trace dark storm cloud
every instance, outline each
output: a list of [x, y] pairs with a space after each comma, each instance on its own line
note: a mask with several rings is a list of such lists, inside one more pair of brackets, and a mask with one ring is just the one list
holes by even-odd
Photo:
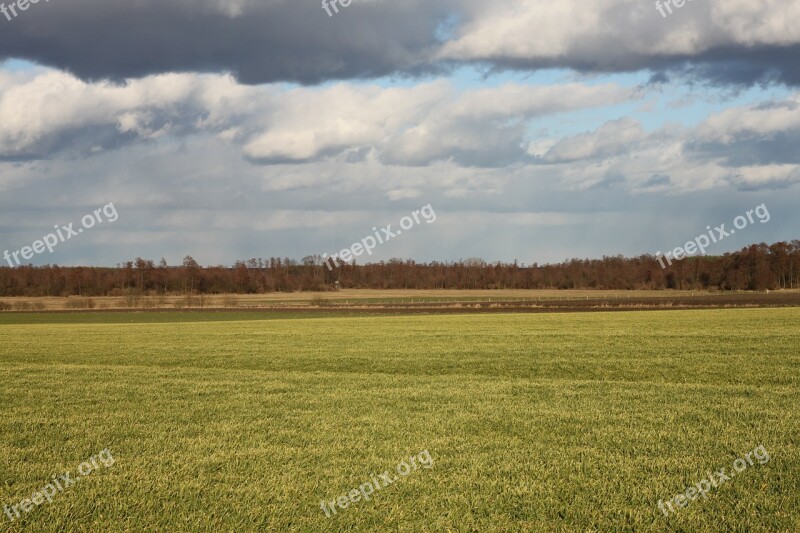
[[279, 81], [314, 83], [326, 80], [378, 76], [398, 71], [413, 73], [432, 69], [421, 60], [436, 43], [436, 28], [447, 19], [443, 4], [418, 0], [355, 4], [333, 17], [328, 16], [318, 1], [275, 1], [243, 6], [239, 13], [234, 1], [213, 3], [209, 0], [165, 1], [146, 0], [134, 2], [70, 0], [35, 5], [10, 22], [0, 17], [0, 59], [21, 58], [72, 72], [84, 79], [123, 79], [167, 72], [233, 72], [243, 83], [254, 84]]
[[767, 85], [771, 83], [781, 83], [791, 86], [800, 86], [800, 44], [781, 48], [775, 47], [748, 48], [744, 47], [727, 47], [712, 51], [693, 58], [678, 59], [675, 63], [666, 67], [669, 70], [703, 80], [713, 85]]
[[[535, 70], [553, 68], [568, 68], [581, 73], [608, 74], [627, 72], [647, 71], [652, 74], [646, 85], [651, 86], [668, 83], [674, 78], [716, 86], [765, 86], [777, 83], [792, 86], [800, 86], [800, 44], [786, 47], [757, 47], [731, 46], [689, 55], [681, 54], [662, 56], [637, 55], [633, 54], [621, 56], [615, 54], [601, 55], [584, 53], [583, 47], [561, 57], [527, 59], [498, 57], [492, 60], [490, 65], [492, 72]], [[604, 49], [614, 46], [614, 42], [596, 43], [597, 48]]]

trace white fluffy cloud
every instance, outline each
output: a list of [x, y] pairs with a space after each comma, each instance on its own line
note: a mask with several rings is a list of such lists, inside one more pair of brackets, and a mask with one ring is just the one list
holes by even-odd
[[[408, 183], [385, 177], [384, 195], [390, 202], [418, 198], [423, 190], [424, 176], [437, 162], [448, 163], [448, 173], [457, 168], [505, 168], [510, 166], [545, 165], [574, 190], [621, 184], [634, 191], [706, 189], [732, 183], [744, 189], [795, 183], [797, 161], [776, 159], [768, 151], [777, 136], [800, 138], [800, 96], [756, 106], [729, 109], [712, 116], [691, 130], [670, 125], [648, 133], [636, 118], [626, 117], [608, 121], [589, 131], [561, 138], [546, 138], [531, 133], [538, 119], [558, 113], [635, 101], [637, 92], [615, 84], [586, 85], [577, 83], [543, 86], [509, 83], [491, 88], [458, 90], [446, 80], [393, 89], [375, 85], [342, 83], [320, 88], [287, 88], [279, 85], [245, 86], [226, 75], [174, 74], [153, 76], [118, 85], [105, 82], [87, 83], [63, 72], [43, 69], [17, 74], [0, 70], [0, 159], [33, 161], [78, 153], [87, 158], [133, 145], [171, 142], [196, 135], [209, 137], [209, 142], [237, 150], [242, 160], [256, 166], [277, 166], [262, 185], [264, 191], [285, 191], [345, 183], [361, 186], [404, 167]], [[467, 197], [475, 188], [464, 184], [470, 179], [462, 174], [459, 182], [443, 186], [449, 197]], [[741, 142], [762, 147], [742, 160]], [[326, 167], [303, 168], [312, 162], [328, 162]], [[19, 183], [19, 178], [6, 177], [6, 184]], [[409, 173], [408, 167], [419, 167], [421, 172]]]
[[782, 188], [800, 182], [800, 161], [791, 146], [800, 136], [800, 95], [794, 95], [784, 101], [734, 108], [709, 116], [693, 129], [669, 125], [647, 133], [639, 121], [629, 118], [609, 121], [594, 130], [561, 139], [540, 140], [530, 145], [529, 150], [538, 160], [563, 174], [565, 181], [578, 191], [600, 186], [617, 185], [633, 191], [670, 191], [676, 193], [710, 189], [734, 185], [742, 190], [756, 190], [766, 188]]
[[124, 85], [117, 85], [106, 82], [92, 83], [84, 82], [67, 73], [44, 69], [33, 74], [0, 77], [0, 156], [9, 157], [31, 155], [44, 157], [61, 148], [80, 148], [79, 143], [108, 140], [114, 132], [119, 135], [131, 134], [135, 137], [146, 139], [162, 134], [178, 133], [190, 129], [214, 127], [229, 122], [236, 114], [251, 111], [248, 97], [253, 95], [255, 89], [239, 86], [228, 76], [166, 74], [132, 81]]
[[741, 137], [755, 138], [800, 130], [800, 94], [797, 94], [783, 102], [775, 102], [768, 105], [730, 109], [708, 118], [703, 123], [698, 129], [697, 134], [698, 140], [728, 144]]
[[682, 8], [672, 7], [673, 15], [663, 18], [652, 2], [636, 0], [594, 0], [590, 2], [538, 0], [497, 0], [492, 2], [473, 2], [467, 7], [468, 17], [455, 38], [444, 43], [437, 55], [441, 58], [463, 60], [510, 60], [551, 62], [557, 64], [566, 59], [577, 65], [581, 62], [599, 65], [613, 70], [614, 66], [646, 66], [646, 58], [681, 55], [690, 56], [725, 47], [785, 46], [800, 43], [800, 28], [792, 22], [800, 18], [800, 0], [688, 0]]
[[647, 135], [639, 122], [629, 118], [625, 118], [606, 123], [594, 132], [581, 134], [555, 142], [543, 156], [544, 160], [549, 163], [555, 163], [600, 158], [608, 158], [621, 154], [631, 152], [638, 143], [646, 139]]
[[241, 143], [243, 156], [258, 163], [303, 162], [350, 152], [353, 156], [373, 150], [385, 161], [400, 165], [419, 165], [452, 158], [467, 165], [494, 166], [518, 160], [525, 155], [523, 144], [529, 119], [568, 110], [608, 105], [632, 99], [632, 90], [615, 85], [588, 86], [579, 84], [548, 86], [505, 85], [497, 88], [458, 92], [447, 82], [426, 83], [407, 88], [387, 88], [340, 83], [331, 87], [283, 89], [277, 86], [248, 87], [237, 84], [230, 76], [181, 74], [159, 75], [116, 85], [108, 83], [87, 83], [67, 74], [46, 70], [26, 79], [8, 77], [0, 78], [0, 157], [43, 157], [64, 149], [96, 151], [106, 147], [170, 136], [180, 137], [201, 132], [217, 134], [221, 140]]

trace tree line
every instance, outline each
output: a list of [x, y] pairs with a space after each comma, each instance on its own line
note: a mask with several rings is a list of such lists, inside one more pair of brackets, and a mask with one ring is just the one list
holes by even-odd
[[768, 290], [800, 288], [800, 240], [771, 244], [755, 244], [736, 252], [723, 255], [689, 257], [663, 270], [654, 256], [646, 255], [630, 258], [618, 256], [595, 259], [574, 259], [555, 264], [488, 263], [481, 259], [424, 263], [397, 259], [364, 265], [339, 263], [333, 270], [325, 267], [320, 256], [309, 256], [299, 261], [287, 258], [256, 258], [236, 262], [234, 266], [201, 266], [188, 255], [180, 266], [171, 266], [163, 259], [158, 263], [141, 258], [113, 267], [62, 267], [57, 265], [0, 267], [0, 296], [120, 296], [130, 294], [244, 294], [304, 291], [327, 291], [342, 288], [395, 289], [605, 289], [628, 290], [644, 289], [719, 290]]

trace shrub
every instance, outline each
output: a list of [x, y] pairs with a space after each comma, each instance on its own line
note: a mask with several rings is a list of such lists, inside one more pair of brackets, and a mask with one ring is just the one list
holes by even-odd
[[324, 298], [320, 296], [316, 296], [310, 300], [310, 306], [324, 307], [332, 305], [332, 301], [330, 299]]
[[96, 302], [89, 298], [68, 298], [65, 304], [65, 309], [94, 309], [96, 306]]
[[146, 297], [142, 299], [142, 306], [146, 309], [153, 309], [157, 307], [158, 307], [158, 305], [155, 299], [150, 297]]
[[141, 297], [140, 294], [134, 293], [129, 293], [124, 296], [124, 303], [125, 307], [130, 308], [135, 308], [139, 306], [140, 301]]
[[203, 307], [203, 295], [199, 298], [188, 294], [185, 298], [183, 303], [185, 307]]

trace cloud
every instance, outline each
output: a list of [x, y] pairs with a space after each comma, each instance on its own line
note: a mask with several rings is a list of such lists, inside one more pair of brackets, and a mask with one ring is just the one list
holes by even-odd
[[447, 16], [447, 4], [422, 0], [407, 0], [403, 2], [356, 1], [347, 10], [332, 18], [328, 17], [319, 2], [302, 2], [287, 0], [142, 0], [134, 2], [111, 0], [100, 3], [89, 0], [72, 0], [68, 2], [43, 3], [4, 24], [0, 37], [0, 58], [21, 58], [74, 73], [84, 80], [111, 79], [116, 81], [174, 72], [232, 72], [242, 83], [257, 84], [284, 81], [293, 81], [310, 84], [332, 79], [347, 79], [379, 76], [401, 71], [407, 72], [430, 71], [432, 67], [424, 61], [428, 49], [436, 45], [436, 28]]
[[665, 79], [665, 72], [672, 72], [721, 84], [749, 84], [772, 81], [794, 84], [800, 83], [800, 68], [794, 59], [800, 49], [800, 29], [790, 22], [800, 16], [800, 0], [768, 0], [757, 2], [742, 0], [709, 0], [689, 2], [666, 18], [661, 16], [653, 3], [636, 0], [596, 0], [591, 2], [534, 0], [500, 0], [492, 2], [466, 2], [464, 21], [454, 38], [443, 43], [437, 52], [437, 58], [454, 61], [481, 62], [499, 68], [536, 69], [554, 67], [564, 67], [587, 72], [619, 72], [649, 70], [656, 73], [656, 79]]
[[564, 111], [608, 105], [633, 99], [632, 91], [618, 86], [606, 85], [592, 87], [576, 84], [536, 87], [508, 84], [497, 88], [474, 90], [448, 101], [443, 101], [420, 120], [419, 124], [405, 130], [393, 139], [380, 157], [389, 164], [425, 165], [435, 161], [451, 159], [461, 165], [495, 167], [527, 160], [526, 142], [529, 120]]
[[395, 189], [387, 192], [387, 198], [392, 201], [395, 201], [409, 199], [414, 199], [420, 197], [423, 193], [418, 189]]
[[746, 191], [760, 191], [766, 189], [785, 189], [795, 184], [800, 183], [800, 165], [763, 165], [751, 167], [741, 167], [737, 168], [735, 173], [728, 179], [741, 190]]
[[573, 137], [564, 139], [552, 146], [542, 158], [545, 162], [554, 163], [611, 157], [632, 151], [636, 144], [646, 139], [647, 135], [639, 122], [629, 118], [625, 118], [606, 123], [594, 132], [577, 135]]
[[793, 131], [800, 129], [800, 93], [780, 102], [768, 102], [764, 104], [742, 108], [735, 108], [724, 111], [706, 119], [698, 129], [697, 134], [698, 140], [706, 142], [715, 142], [727, 144], [744, 139], [754, 139], [762, 136]]
[[529, 152], [536, 155], [536, 162], [560, 172], [564, 180], [576, 190], [586, 190], [599, 187], [623, 187], [632, 191], [649, 192], [656, 190], [677, 193], [704, 190], [732, 185], [743, 191], [785, 188], [797, 183], [800, 176], [800, 155], [796, 148], [800, 138], [800, 95], [795, 94], [783, 100], [733, 108], [709, 116], [693, 129], [669, 124], [648, 133], [638, 121], [628, 117], [609, 121], [594, 130], [562, 138], [535, 141], [529, 148]]
[[[592, 130], [561, 137], [543, 137], [533, 132], [537, 121], [559, 114], [611, 106], [639, 99], [637, 90], [619, 85], [567, 83], [547, 86], [506, 83], [495, 87], [463, 90], [444, 80], [401, 87], [343, 83], [320, 87], [289, 87], [278, 84], [255, 86], [241, 85], [230, 74], [162, 74], [115, 84], [108, 82], [89, 82], [50, 68], [26, 72], [0, 71], [0, 162], [21, 163], [74, 158], [90, 160], [106, 153], [142, 147], [147, 151], [180, 155], [181, 143], [196, 138], [227, 158], [236, 157], [257, 176], [260, 168], [276, 168], [258, 179], [260, 191], [288, 192], [330, 187], [349, 189], [369, 187], [372, 179], [383, 183], [380, 194], [392, 202], [418, 198], [425, 189], [425, 179], [441, 168], [452, 175], [454, 168], [499, 169], [545, 165], [553, 178], [573, 191], [607, 188], [678, 193], [731, 185], [746, 190], [791, 186], [797, 180], [794, 165], [800, 164], [796, 146], [800, 139], [800, 96], [728, 109], [710, 116], [693, 128], [667, 125], [649, 132], [633, 116], [609, 120]], [[492, 181], [475, 172], [434, 178], [448, 198], [465, 198], [499, 191]], [[4, 188], [18, 187], [21, 179], [16, 172], [1, 183]], [[403, 171], [410, 182], [385, 178]]]
[[383, 88], [376, 85], [339, 84], [317, 88], [285, 88], [274, 85], [252, 87], [239, 84], [227, 75], [167, 74], [131, 80], [119, 85], [106, 82], [88, 83], [63, 72], [45, 70], [24, 78], [0, 78], [0, 158], [43, 159], [65, 151], [87, 156], [133, 144], [205, 134], [216, 135], [222, 141], [240, 146], [243, 157], [255, 164], [295, 164], [332, 158], [344, 158], [352, 163], [375, 156], [387, 165], [423, 166], [436, 161], [452, 160], [461, 165], [495, 167], [522, 161], [528, 157], [524, 149], [528, 123], [532, 119], [554, 113], [623, 102], [633, 98], [631, 89], [612, 84], [589, 86], [578, 84], [539, 86], [508, 84], [494, 88], [459, 92], [448, 82], [425, 83], [406, 88]]
[[[62, 72], [46, 70], [27, 77], [17, 76], [0, 78], [0, 158], [20, 157], [45, 158], [58, 151], [93, 152], [114, 148], [131, 141], [152, 139], [164, 135], [184, 135], [202, 128], [213, 128], [234, 117], [236, 112], [246, 113], [248, 96], [252, 89], [236, 85], [230, 77], [205, 75], [167, 74], [136, 80], [120, 85], [107, 82], [88, 83]], [[227, 106], [233, 99], [237, 102], [236, 110]]]
[[231, 73], [245, 85], [285, 81], [314, 84], [326, 81], [371, 78], [390, 75], [414, 76], [442, 72], [459, 64], [480, 64], [492, 69], [569, 68], [584, 72], [652, 71], [657, 77], [669, 72], [722, 84], [752, 84], [762, 82], [800, 83], [800, 68], [796, 60], [800, 47], [800, 29], [792, 22], [800, 18], [800, 0], [706, 0], [689, 2], [664, 19], [653, 3], [636, 0], [491, 0], [406, 0], [399, 2], [376, 0], [355, 1], [345, 10], [330, 18], [319, 3], [284, 0], [175, 0], [105, 1], [75, 0], [43, 3], [5, 24], [0, 35], [0, 58], [21, 58], [74, 73], [84, 80], [110, 79], [116, 81], [174, 72]]
[[336, 155], [350, 149], [358, 149], [384, 143], [387, 136], [423, 118], [428, 110], [447, 98], [451, 91], [445, 82], [418, 85], [411, 88], [395, 88], [383, 89], [376, 86], [363, 87], [343, 84], [321, 89], [296, 88], [281, 94], [277, 101], [269, 123], [264, 123], [262, 130], [252, 136], [244, 146], [244, 154], [253, 161], [265, 163], [309, 161], [330, 155]]
[[648, 189], [646, 188], [652, 189], [669, 186], [671, 184], [671, 180], [669, 176], [662, 174], [654, 174], [642, 184], [642, 188]]
[[[203, 264], [231, 264], [237, 259], [274, 256], [299, 258], [315, 253], [334, 252], [368, 234], [373, 226], [395, 223], [404, 215], [431, 202], [439, 216], [437, 223], [381, 249], [375, 260], [404, 257], [421, 261], [480, 256], [490, 260], [557, 261], [572, 257], [654, 252], [658, 242], [672, 242], [676, 235], [694, 235], [708, 224], [722, 222], [765, 201], [777, 223], [730, 244], [730, 250], [754, 242], [790, 239], [799, 221], [795, 204], [797, 184], [777, 190], [781, 179], [792, 178], [792, 169], [779, 167], [763, 172], [757, 169], [730, 167], [687, 150], [685, 143], [693, 129], [655, 130], [629, 154], [597, 155], [593, 159], [547, 164], [535, 163], [496, 168], [465, 167], [448, 160], [411, 168], [384, 164], [373, 155], [354, 163], [339, 159], [256, 166], [241, 156], [241, 146], [204, 131], [176, 141], [161, 137], [80, 158], [57, 154], [45, 160], [0, 163], [0, 240], [4, 249], [17, 249], [39, 238], [56, 224], [66, 224], [111, 201], [121, 216], [114, 225], [98, 229], [40, 261], [52, 263], [113, 265], [139, 256], [177, 263], [190, 254]], [[652, 178], [656, 174], [669, 175], [674, 183]]]

